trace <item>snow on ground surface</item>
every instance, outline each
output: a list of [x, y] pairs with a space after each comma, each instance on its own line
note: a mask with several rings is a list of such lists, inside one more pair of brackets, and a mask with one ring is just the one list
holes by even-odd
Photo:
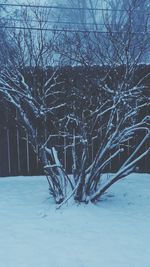
[[77, 206], [73, 203], [58, 210], [55, 209], [55, 205], [49, 197], [48, 190], [48, 186], [45, 177], [23, 177], [1, 178], [0, 181], [0, 266], [3, 267], [150, 267], [150, 174], [132, 174], [112, 187], [112, 188], [97, 205], [90, 204]]

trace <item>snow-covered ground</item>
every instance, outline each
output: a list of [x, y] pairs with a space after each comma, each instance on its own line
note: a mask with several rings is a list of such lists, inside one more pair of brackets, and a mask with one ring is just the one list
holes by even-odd
[[0, 266], [3, 267], [150, 267], [150, 174], [132, 174], [122, 181], [112, 187], [108, 194], [96, 205], [79, 205], [71, 204], [58, 210], [55, 209], [55, 205], [49, 197], [47, 183], [45, 177], [23, 177], [1, 178], [0, 181]]

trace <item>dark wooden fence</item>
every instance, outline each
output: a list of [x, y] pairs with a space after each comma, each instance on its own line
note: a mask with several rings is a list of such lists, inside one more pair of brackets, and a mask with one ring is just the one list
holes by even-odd
[[[28, 140], [28, 136], [19, 129], [2, 129], [1, 127], [0, 132], [0, 177], [5, 176], [29, 175], [39, 175], [43, 174], [43, 171], [37, 156], [33, 151]], [[71, 173], [71, 168], [72, 162], [70, 149], [64, 149], [61, 153], [61, 159], [68, 172]], [[139, 162], [139, 170], [137, 171], [144, 172], [150, 172], [150, 164], [148, 156]], [[107, 171], [112, 172], [116, 171], [119, 165], [123, 160], [122, 155], [120, 155], [108, 166]], [[96, 152], [97, 148], [97, 142], [93, 143], [91, 149], [91, 159]], [[128, 145], [126, 152], [126, 158], [130, 154], [131, 144]], [[148, 143], [145, 145], [148, 146]]]

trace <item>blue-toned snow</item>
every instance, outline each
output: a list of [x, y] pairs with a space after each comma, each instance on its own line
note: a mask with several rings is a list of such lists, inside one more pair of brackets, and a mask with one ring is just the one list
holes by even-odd
[[49, 198], [48, 187], [45, 177], [22, 177], [0, 178], [0, 267], [150, 267], [150, 174], [132, 174], [112, 187], [112, 189], [102, 199], [97, 205], [80, 205], [70, 204], [56, 211], [53, 201]]

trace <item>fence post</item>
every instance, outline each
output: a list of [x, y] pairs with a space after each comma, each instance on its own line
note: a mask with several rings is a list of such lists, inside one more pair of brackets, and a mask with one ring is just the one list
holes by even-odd
[[64, 167], [66, 172], [67, 170], [67, 151], [66, 144], [67, 146], [66, 138], [66, 134], [64, 137]]
[[[16, 131], [17, 145], [17, 155], [18, 169], [18, 174], [20, 174], [21, 170], [20, 155], [20, 145], [19, 138], [20, 140], [19, 134], [19, 130], [17, 126], [16, 127]], [[16, 109], [16, 118], [18, 122], [18, 113]]]
[[27, 171], [29, 175], [30, 169], [30, 165], [29, 152], [29, 142], [28, 135], [26, 132], [26, 147], [27, 155], [26, 153], [27, 159]]
[[6, 130], [7, 134], [7, 147], [8, 161], [8, 167], [9, 175], [11, 175], [11, 167], [10, 154], [10, 140], [9, 133], [9, 129]]
[[17, 152], [18, 166], [18, 173], [19, 175], [21, 171], [20, 158], [20, 149], [19, 136], [19, 130], [18, 127], [16, 131], [18, 132], [16, 132], [17, 142]]

